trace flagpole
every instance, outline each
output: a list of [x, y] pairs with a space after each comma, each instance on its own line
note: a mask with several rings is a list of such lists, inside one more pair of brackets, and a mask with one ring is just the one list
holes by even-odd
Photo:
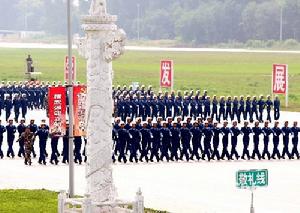
[[74, 171], [73, 142], [73, 88], [72, 75], [73, 77], [72, 68], [72, 39], [71, 18], [71, 0], [67, 0], [67, 15], [68, 35], [68, 85], [67, 87], [68, 91], [69, 111], [69, 196], [70, 198], [74, 197]]

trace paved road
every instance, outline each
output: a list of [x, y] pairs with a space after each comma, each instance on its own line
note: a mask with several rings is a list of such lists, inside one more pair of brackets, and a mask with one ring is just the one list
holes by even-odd
[[[139, 51], [144, 51], [175, 52], [218, 52], [239, 53], [265, 53], [296, 54], [300, 54], [300, 51], [284, 51], [268, 50], [264, 50], [242, 49], [233, 49], [211, 48], [172, 48], [156, 47], [152, 47], [130, 46], [126, 46], [125, 48], [126, 50]], [[0, 42], [0, 47], [7, 48], [24, 48], [37, 49], [35, 48], [44, 49], [66, 49], [68, 45], [60, 44], [55, 44], [33, 43], [14, 43]], [[77, 46], [73, 46], [74, 49]]]
[[[194, 162], [166, 163], [117, 164], [113, 166], [113, 174], [119, 197], [123, 199], [130, 200], [134, 198], [135, 192], [140, 186], [145, 196], [145, 205], [152, 208], [168, 210], [172, 212], [213, 213], [238, 213], [249, 212], [250, 198], [250, 192], [246, 190], [239, 190], [235, 188], [235, 172], [240, 169], [269, 169], [269, 188], [258, 189], [255, 193], [255, 205], [257, 213], [299, 213], [300, 207], [300, 203], [298, 199], [300, 196], [300, 184], [299, 180], [300, 172], [300, 161], [296, 160], [286, 160], [280, 161], [274, 160], [272, 161], [245, 161], [231, 162], [227, 161], [221, 162]], [[0, 189], [6, 188], [15, 189], [19, 188], [26, 189], [40, 189], [44, 188], [57, 191], [62, 189], [67, 190], [68, 186], [68, 166], [61, 164], [54, 166], [52, 165], [42, 166], [37, 163], [37, 159], [34, 159], [32, 167], [24, 166], [23, 159], [16, 158], [15, 160], [4, 158], [0, 163]], [[85, 169], [84, 165], [79, 165], [75, 167], [75, 181], [76, 185], [75, 192], [77, 194], [83, 195], [85, 191]], [[291, 121], [296, 120], [300, 121], [300, 113], [282, 112], [282, 121], [287, 119]], [[44, 111], [30, 112], [29, 117], [34, 117], [39, 120], [44, 117]], [[3, 151], [6, 151], [7, 147], [4, 137]], [[241, 142], [237, 148], [241, 151]], [[61, 142], [58, 150], [62, 148]], [[17, 144], [15, 144], [15, 152], [17, 149]], [[50, 147], [48, 144], [48, 150], [50, 154]]]

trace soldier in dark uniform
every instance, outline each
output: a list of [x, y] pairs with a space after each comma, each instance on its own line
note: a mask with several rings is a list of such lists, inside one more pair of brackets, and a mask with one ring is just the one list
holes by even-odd
[[13, 101], [12, 105], [13, 103], [13, 105], [15, 117], [15, 122], [18, 123], [18, 121], [20, 113], [21, 103], [20, 99], [18, 95], [15, 95]]
[[252, 123], [254, 119], [253, 115], [255, 114], [256, 118], [256, 120], [259, 120], [258, 112], [257, 110], [257, 106], [258, 102], [257, 101], [256, 96], [253, 96], [252, 102], [252, 106], [250, 120]]
[[158, 127], [157, 122], [153, 122], [153, 126], [150, 130], [153, 136], [153, 138], [151, 142], [151, 150], [150, 161], [153, 162], [153, 158], [155, 157], [158, 163], [160, 159], [159, 156], [159, 150], [161, 147], [161, 141], [162, 135], [159, 128]]
[[9, 95], [8, 94], [5, 98], [4, 103], [4, 107], [6, 114], [6, 121], [7, 121], [11, 114], [12, 104], [12, 102]]
[[267, 156], [270, 161], [271, 155], [269, 151], [268, 152], [269, 141], [269, 137], [272, 133], [274, 134], [273, 130], [267, 125], [269, 125], [269, 121], [265, 121], [264, 127], [262, 128], [262, 132], [264, 136], [264, 149], [262, 154], [262, 158], [265, 159], [265, 155], [267, 155]]
[[260, 99], [258, 102], [259, 110], [259, 122], [263, 122], [263, 111], [265, 107], [265, 100], [264, 102], [263, 97], [261, 94]]
[[9, 122], [7, 126], [6, 127], [7, 135], [8, 149], [7, 153], [7, 157], [11, 157], [9, 156], [11, 155], [13, 159], [15, 155], [13, 149], [13, 144], [15, 137], [16, 127], [17, 126], [13, 125], [13, 119], [9, 119]]
[[242, 115], [245, 121], [245, 105], [244, 96], [240, 96], [239, 106], [238, 119], [237, 117], [239, 124], [241, 120], [241, 117]]
[[[22, 133], [25, 132], [26, 127], [25, 124], [25, 119], [21, 119], [20, 123], [17, 127], [17, 130], [19, 134], [19, 138], [20, 138]], [[18, 157], [23, 157], [21, 156], [25, 157], [24, 142], [24, 140], [20, 140], [19, 142], [19, 146]]]
[[180, 143], [181, 133], [180, 129], [177, 126], [177, 122], [175, 121], [174, 120], [172, 128], [170, 128], [171, 134], [172, 135], [171, 142], [171, 158], [169, 158], [173, 161], [174, 161], [174, 157], [177, 162], [179, 158], [178, 155], [178, 151], [180, 147]]
[[290, 128], [288, 126], [288, 121], [285, 121], [284, 126], [282, 129], [283, 139], [283, 144], [284, 148], [283, 146], [282, 158], [285, 159], [285, 155], [287, 155], [289, 159], [291, 159], [291, 155], [289, 151], [289, 135], [293, 133], [292, 132]]
[[212, 112], [211, 117], [213, 120], [215, 115], [217, 121], [218, 119], [219, 121], [218, 116], [218, 111], [217, 113], [218, 109], [217, 111], [218, 107], [218, 101], [216, 95], [213, 96], [212, 105]]
[[235, 119], [236, 116], [236, 120], [237, 118], [240, 124], [239, 116], [240, 112], [239, 114], [239, 102], [237, 98], [237, 96], [234, 96], [233, 102], [231, 103], [233, 103], [232, 114], [232, 119]]
[[44, 163], [42, 164], [46, 165], [46, 153], [45, 155], [46, 149], [46, 145], [49, 134], [49, 132], [46, 128], [45, 130], [45, 124], [43, 123], [42, 122], [41, 126], [40, 130], [39, 128], [35, 135], [39, 137], [39, 142], [40, 156], [38, 162], [40, 164]]
[[262, 131], [260, 127], [259, 126], [259, 121], [255, 121], [255, 125], [252, 129], [253, 133], [253, 137], [254, 147], [253, 152], [251, 158], [254, 159], [255, 159], [256, 154], [257, 155], [259, 160], [261, 160], [261, 155], [259, 149], [259, 137], [261, 133], [262, 135]]
[[182, 104], [183, 108], [182, 106], [182, 118], [184, 119], [189, 116], [189, 103], [190, 103], [187, 96], [185, 96]]
[[82, 162], [81, 148], [82, 144], [82, 137], [80, 136], [74, 136], [74, 151], [75, 157], [74, 162], [77, 163], [81, 164]]
[[165, 122], [163, 122], [163, 125], [160, 131], [161, 131], [162, 136], [161, 149], [161, 155], [160, 159], [162, 162], [165, 156], [166, 159], [168, 163], [170, 158], [168, 152], [171, 148], [171, 140], [172, 136], [171, 132], [167, 127], [167, 123]]
[[225, 119], [228, 120], [230, 119], [228, 118], [232, 119], [232, 101], [230, 96], [228, 96], [226, 102], [226, 108]]
[[271, 109], [273, 105], [273, 103], [270, 97], [270, 94], [269, 96], [268, 94], [266, 103], [267, 111], [267, 121], [268, 119], [271, 123]]
[[67, 122], [66, 127], [66, 131], [64, 136], [63, 137], [63, 148], [62, 157], [63, 155], [62, 163], [67, 164], [65, 163], [69, 163], [69, 125]]
[[204, 119], [206, 120], [207, 117], [211, 115], [211, 111], [210, 107], [211, 103], [210, 98], [209, 96], [206, 96], [206, 99], [204, 101]]
[[153, 139], [152, 133], [151, 132], [147, 127], [147, 123], [143, 121], [142, 128], [140, 131], [142, 137], [141, 142], [141, 154], [139, 159], [142, 163], [144, 157], [147, 163], [149, 160], [148, 156], [148, 152], [150, 148], [151, 143], [151, 139]]
[[280, 116], [280, 101], [278, 97], [279, 96], [275, 96], [274, 105], [274, 120], [279, 120]]
[[223, 127], [221, 128], [221, 132], [223, 136], [222, 138], [223, 150], [221, 156], [221, 158], [223, 161], [225, 156], [228, 160], [230, 159], [230, 155], [228, 151], [228, 137], [230, 133], [230, 130], [228, 126], [227, 128], [228, 123], [229, 122], [225, 120], [223, 124]]
[[1, 119], [0, 122], [0, 158], [3, 159], [4, 155], [2, 150], [3, 136], [4, 132], [6, 132], [6, 128], [1, 124]]
[[134, 122], [131, 123], [131, 128], [128, 130], [130, 135], [132, 136], [129, 140], [130, 148], [130, 152], [129, 161], [132, 162], [133, 162], [134, 159], [136, 163], [138, 163], [137, 152], [139, 149], [140, 151], [140, 143], [142, 136], [139, 130], [137, 129], [136, 128], [136, 123]]
[[25, 132], [23, 132], [18, 140], [20, 142], [22, 140], [24, 141], [25, 153], [25, 162], [24, 160], [25, 165], [30, 165], [32, 164], [31, 159], [31, 152], [33, 144], [33, 140], [34, 136], [32, 132], [31, 134], [29, 127], [26, 127]]
[[225, 120], [225, 103], [224, 96], [221, 96], [220, 99], [219, 105], [220, 103], [219, 112], [219, 121], [218, 119], [219, 123], [221, 119], [221, 115], [223, 115], [223, 120]]
[[299, 153], [298, 150], [298, 133], [300, 132], [300, 128], [298, 127], [298, 123], [296, 120], [293, 124], [293, 127], [291, 128], [292, 136], [293, 149], [292, 150], [291, 156], [293, 159], [296, 154], [297, 159], [300, 159]]
[[122, 159], [125, 164], [127, 161], [125, 154], [125, 150], [128, 142], [131, 137], [132, 139], [132, 137], [129, 133], [124, 127], [125, 127], [125, 123], [123, 122], [121, 122], [120, 125], [120, 129], [118, 131], [118, 142], [117, 140], [119, 154], [118, 159], [119, 163], [120, 161], [121, 163]]
[[218, 161], [219, 160], [221, 159], [220, 154], [218, 148], [219, 148], [220, 136], [221, 131], [219, 127], [218, 128], [218, 123], [216, 122], [214, 122], [214, 125], [212, 129], [213, 133], [213, 150], [211, 158], [212, 158], [214, 161], [216, 156]]
[[209, 162], [211, 159], [211, 140], [213, 136], [214, 132], [213, 134], [212, 128], [209, 127], [209, 124], [206, 120], [204, 124], [205, 125], [202, 131], [202, 132], [204, 136], [204, 150], [203, 154], [202, 159], [205, 160], [205, 157], [206, 155]]
[[53, 160], [57, 166], [58, 162], [58, 156], [59, 158], [58, 153], [59, 155], [58, 150], [59, 149], [57, 149], [59, 137], [55, 135], [51, 135], [51, 154], [50, 163], [53, 164]]
[[201, 145], [201, 141], [202, 135], [201, 129], [199, 127], [198, 121], [195, 121], [192, 128], [190, 130], [192, 134], [192, 147], [191, 160], [195, 160], [192, 158], [195, 156], [197, 160], [200, 160], [200, 156], [198, 151]]
[[244, 116], [244, 120], [247, 120], [248, 119], [248, 115], [250, 120], [251, 120], [252, 111], [251, 113], [251, 111], [252, 105], [250, 96], [248, 94], [246, 101], [246, 107]]
[[238, 136], [241, 132], [237, 126], [237, 121], [233, 121], [233, 125], [230, 130], [231, 130], [231, 135], [232, 133], [231, 140], [231, 146], [232, 144], [231, 150], [230, 159], [233, 160], [233, 155], [238, 160], [240, 156], [239, 155], [236, 149], [238, 141]]
[[28, 101], [26, 95], [27, 94], [22, 94], [22, 96], [20, 100], [21, 108], [22, 118], [26, 119], [27, 109]]
[[273, 152], [271, 158], [274, 159], [275, 159], [275, 155], [277, 155], [277, 158], [280, 159], [280, 153], [278, 149], [279, 143], [279, 137], [281, 133], [282, 135], [282, 131], [278, 126], [279, 122], [277, 121], [275, 121], [274, 126], [272, 129], [273, 131]]
[[185, 156], [187, 161], [189, 161], [189, 155], [188, 150], [190, 150], [190, 142], [192, 135], [190, 131], [187, 127], [187, 122], [183, 121], [182, 124], [182, 126], [180, 130], [181, 136], [181, 147], [182, 147], [180, 156], [180, 160], [183, 160], [183, 156]]
[[245, 156], [247, 156], [248, 160], [250, 160], [250, 156], [248, 148], [249, 146], [250, 138], [250, 134], [253, 133], [251, 128], [247, 126], [249, 125], [248, 121], [244, 121], [244, 127], [241, 128], [241, 130], [243, 137], [243, 148], [242, 159], [246, 160], [245, 159]]

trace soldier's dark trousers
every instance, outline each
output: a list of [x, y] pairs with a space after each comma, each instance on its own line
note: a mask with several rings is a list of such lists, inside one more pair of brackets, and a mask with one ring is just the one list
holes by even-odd
[[82, 161], [82, 156], [80, 150], [81, 152], [81, 148], [82, 142], [76, 142], [75, 145], [75, 163], [79, 162], [81, 165]]
[[219, 121], [217, 120], [219, 120], [218, 116], [217, 109], [213, 109], [212, 111], [211, 118], [214, 120], [214, 115], [216, 119], [215, 120]]
[[57, 152], [58, 154], [57, 145], [58, 145], [57, 141], [51, 141], [51, 151], [52, 151], [51, 155], [50, 162], [55, 161], [56, 165], [58, 163], [58, 159]]
[[141, 155], [140, 156], [139, 160], [142, 161], [143, 161], [143, 159], [144, 157], [147, 163], [149, 159], [148, 158], [148, 150], [146, 146], [144, 145], [145, 146], [142, 145]]
[[271, 122], [271, 119], [270, 110], [267, 110], [267, 120]]
[[283, 151], [282, 154], [282, 158], [286, 158], [285, 157], [286, 154], [290, 160], [291, 159], [291, 155], [288, 149], [288, 144], [286, 144], [284, 143]]
[[1, 139], [0, 140], [0, 158], [2, 159], [4, 157], [2, 149], [3, 138]]
[[211, 159], [210, 147], [208, 146], [204, 146], [203, 159], [204, 161], [205, 159], [205, 157], [206, 155], [209, 162]]
[[221, 118], [221, 116], [223, 116], [223, 120], [225, 120], [225, 109], [221, 108], [219, 110], [219, 117], [218, 121], [220, 122]]
[[279, 120], [280, 116], [280, 112], [279, 108], [274, 108], [274, 120]]
[[19, 142], [19, 147], [18, 156], [21, 157], [21, 156], [25, 157], [24, 142], [25, 141], [21, 140]]
[[181, 152], [180, 159], [183, 160], [183, 156], [185, 156], [186, 160], [189, 161], [189, 158], [188, 147], [183, 146]]
[[200, 158], [199, 151], [198, 153], [199, 145], [199, 141], [192, 141], [192, 146], [193, 146], [191, 158], [193, 160], [194, 155], [198, 161]]
[[14, 139], [9, 138], [8, 141], [8, 146], [7, 157], [10, 157], [10, 153], [14, 159], [14, 155], [15, 156], [13, 149], [13, 143]]
[[159, 158], [159, 153], [158, 155], [159, 148], [157, 147], [153, 147], [151, 151], [150, 160], [151, 161], [153, 161], [154, 156], [155, 157], [157, 161], [158, 163], [160, 159]]
[[251, 157], [253, 158], [251, 159], [255, 159], [256, 154], [258, 158], [260, 161], [261, 159], [261, 154], [260, 154], [258, 146], [259, 146], [259, 143], [255, 141], [254, 144], [254, 149]]
[[69, 162], [69, 142], [68, 141], [64, 141], [63, 144], [63, 158], [62, 162], [64, 163]]
[[170, 158], [169, 157], [168, 148], [166, 147], [162, 147], [161, 151], [161, 155], [160, 160], [164, 161], [163, 160], [164, 156], [168, 162]]
[[171, 148], [171, 158], [170, 156], [171, 160], [174, 160], [174, 157], [177, 162], [179, 158], [178, 156], [179, 142], [179, 141], [174, 142], [174, 140]]
[[270, 161], [271, 156], [270, 152], [268, 150], [268, 145], [265, 144], [264, 147], [264, 149], [262, 153], [262, 158], [265, 159], [266, 154], [267, 156]]
[[252, 109], [250, 117], [250, 121], [253, 122], [254, 118], [253, 116], [255, 113], [256, 119], [257, 120], [259, 120], [258, 112], [256, 108], [255, 110]]
[[277, 155], [277, 158], [280, 159], [281, 158], [280, 153], [278, 149], [279, 142], [274, 142], [273, 152], [271, 157], [274, 159], [275, 159], [275, 155]]
[[262, 122], [263, 120], [263, 110], [260, 110], [259, 113], [259, 121]]
[[128, 162], [127, 161], [125, 154], [125, 147], [124, 146], [120, 146], [120, 151], [119, 149], [120, 152], [118, 157], [118, 161], [121, 162], [123, 160], [124, 163]]
[[229, 117], [231, 120], [232, 116], [232, 113], [230, 108], [226, 108], [225, 119], [225, 120], [229, 120]]
[[236, 144], [232, 144], [231, 150], [230, 159], [234, 159], [233, 158], [234, 155], [235, 157], [238, 161], [239, 157], [238, 153], [236, 149], [237, 144], [235, 143]]
[[131, 144], [130, 152], [129, 161], [132, 162], [133, 162], [133, 158], [137, 164], [138, 161], [137, 154], [137, 149], [132, 145]]
[[224, 159], [225, 156], [227, 159], [230, 159], [230, 156], [228, 150], [228, 142], [223, 142], [223, 148], [221, 156], [221, 159]]
[[297, 139], [295, 138], [292, 139], [293, 144], [293, 148], [291, 154], [291, 155], [293, 158], [295, 154], [298, 160], [300, 158], [298, 150], [298, 137]]
[[39, 163], [42, 163], [42, 161], [45, 165], [46, 163], [46, 154], [45, 156], [46, 149], [45, 151], [46, 145], [46, 141], [39, 141], [39, 148], [40, 154], [39, 159]]
[[250, 154], [248, 149], [249, 145], [249, 141], [244, 141], [243, 143], [244, 147], [243, 148], [242, 159], [245, 159], [245, 155], [248, 159], [249, 161], [250, 158]]

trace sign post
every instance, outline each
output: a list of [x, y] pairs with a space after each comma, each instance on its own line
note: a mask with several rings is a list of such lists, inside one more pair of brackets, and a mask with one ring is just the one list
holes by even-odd
[[172, 60], [162, 60], [160, 64], [160, 88], [171, 88], [172, 91], [173, 89], [173, 83], [174, 73], [174, 69], [173, 65], [174, 65]]
[[288, 106], [288, 65], [284, 64], [273, 64], [272, 81], [272, 94], [284, 94], [286, 98], [285, 99], [285, 104], [287, 108]]
[[258, 187], [267, 187], [268, 185], [268, 170], [266, 169], [262, 169], [264, 170], [240, 170], [236, 172], [236, 184], [237, 188], [242, 189], [250, 189], [251, 191], [251, 198], [250, 213], [254, 213], [254, 190]]

